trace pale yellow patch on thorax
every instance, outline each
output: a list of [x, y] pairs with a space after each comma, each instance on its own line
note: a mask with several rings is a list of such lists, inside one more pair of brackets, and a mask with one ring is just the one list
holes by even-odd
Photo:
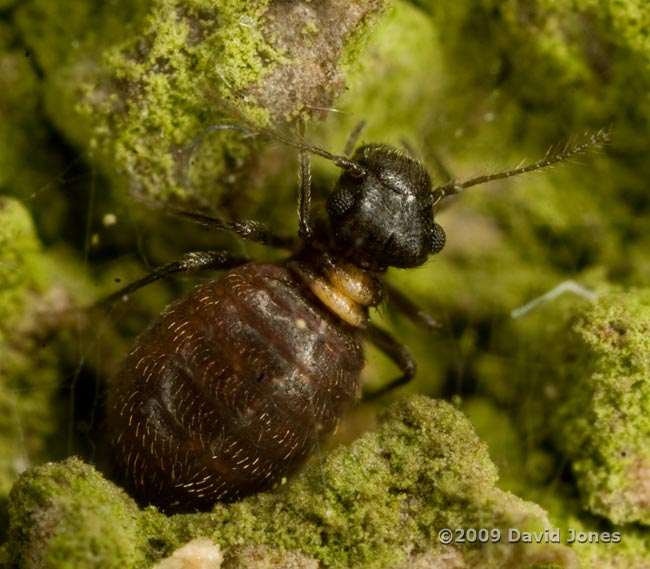
[[344, 263], [327, 262], [323, 264], [322, 270], [318, 271], [312, 266], [296, 261], [289, 263], [289, 267], [296, 272], [313, 294], [334, 313], [347, 323], [360, 328], [366, 327], [368, 320], [367, 308], [378, 305], [381, 301], [383, 296], [380, 284], [372, 275], [356, 266]]

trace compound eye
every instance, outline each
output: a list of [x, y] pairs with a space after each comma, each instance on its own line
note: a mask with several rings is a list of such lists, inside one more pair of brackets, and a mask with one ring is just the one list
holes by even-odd
[[446, 236], [444, 231], [442, 227], [438, 224], [434, 223], [430, 231], [430, 240], [431, 254], [435, 254], [440, 252], [443, 249], [446, 242]]
[[336, 190], [328, 197], [326, 206], [328, 214], [332, 217], [337, 218], [343, 215], [352, 208], [355, 200], [354, 192], [349, 188], [342, 187]]

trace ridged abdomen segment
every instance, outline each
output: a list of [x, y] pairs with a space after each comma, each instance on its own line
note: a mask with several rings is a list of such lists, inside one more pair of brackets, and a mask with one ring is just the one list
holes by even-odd
[[343, 412], [356, 395], [363, 358], [355, 330], [332, 315], [305, 289], [286, 267], [251, 262], [195, 289], [190, 295], [166, 308], [162, 315], [139, 339], [123, 363], [108, 396], [108, 422], [119, 465], [141, 499], [172, 509], [206, 508], [217, 500], [232, 500], [269, 487], [298, 467], [313, 451], [318, 441], [334, 430]]

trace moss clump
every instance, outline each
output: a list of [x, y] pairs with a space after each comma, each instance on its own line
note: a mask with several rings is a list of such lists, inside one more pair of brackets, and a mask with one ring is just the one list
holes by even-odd
[[34, 226], [27, 210], [17, 201], [0, 195], [0, 341], [6, 342], [7, 334], [16, 324], [29, 301], [29, 291], [34, 292], [43, 287], [44, 277], [39, 265], [40, 253], [40, 244], [36, 236]]
[[[2, 356], [0, 360], [0, 502], [3, 511], [8, 492], [19, 473], [28, 467], [32, 458], [39, 455], [45, 444], [44, 438], [51, 435], [55, 426], [52, 421], [53, 410], [48, 403], [53, 392], [56, 388], [56, 372], [50, 368], [51, 356], [40, 352], [34, 338], [29, 336], [29, 321], [36, 304], [41, 301], [38, 294], [44, 287], [45, 279], [43, 272], [40, 246], [28, 213], [20, 203], [12, 199], [0, 196], [0, 352]], [[0, 531], [5, 530], [6, 516], [4, 510], [0, 516]]]
[[[464, 402], [463, 408], [467, 411], [480, 436], [488, 444], [491, 456], [500, 469], [500, 486], [543, 506], [548, 512], [553, 527], [559, 530], [562, 542], [567, 544], [576, 552], [582, 568], [589, 569], [596, 567], [615, 567], [644, 568], [650, 553], [650, 530], [638, 525], [616, 525], [604, 518], [587, 513], [577, 494], [573, 484], [567, 480], [561, 480], [558, 476], [567, 457], [558, 455], [548, 444], [541, 445], [535, 441], [535, 437], [522, 430], [520, 422], [516, 423], [494, 404], [484, 399], [474, 398]], [[549, 404], [544, 413], [546, 423], [556, 410]], [[573, 440], [574, 433], [564, 433], [564, 437]], [[537, 393], [531, 393], [531, 398], [541, 399]], [[572, 543], [568, 543], [574, 534], [576, 538]]]
[[[341, 66], [345, 51], [364, 39], [382, 6], [381, 0], [363, 0], [350, 8], [345, 2], [313, 3], [211, 1], [156, 0], [147, 4], [121, 1], [91, 10], [82, 2], [71, 7], [35, 0], [19, 11], [17, 19], [43, 70], [48, 114], [70, 138], [93, 153], [97, 165], [119, 187], [128, 187], [134, 195], [159, 200], [174, 194], [213, 207], [228, 201], [246, 184], [257, 157], [250, 142], [239, 133], [223, 132], [203, 142], [188, 164], [193, 139], [209, 125], [226, 122], [243, 122], [255, 126], [283, 123], [304, 111], [308, 116], [329, 105], [345, 86]], [[42, 25], [45, 17], [52, 25], [44, 31]], [[300, 30], [309, 27], [309, 42]], [[68, 49], [71, 35], [74, 49]]]
[[581, 313], [574, 327], [574, 339], [567, 352], [575, 359], [564, 377], [565, 390], [557, 420], [557, 442], [570, 458], [585, 505], [592, 512], [606, 517], [616, 524], [635, 522], [650, 525], [650, 289], [604, 294], [593, 306]]
[[[595, 539], [569, 544], [576, 550], [584, 567], [602, 566], [643, 566], [648, 557], [648, 472], [645, 466], [650, 452], [650, 407], [648, 330], [650, 326], [650, 294], [647, 289], [632, 289], [627, 292], [601, 292], [595, 303], [569, 296], [556, 299], [508, 326], [502, 326], [491, 355], [483, 355], [477, 369], [490, 399], [468, 399], [467, 409], [482, 438], [488, 442], [493, 458], [502, 470], [504, 487], [547, 508], [554, 523], [567, 536], [569, 531], [620, 533], [620, 543], [605, 543]], [[573, 473], [569, 476], [561, 476], [565, 470]]]
[[[66, 366], [72, 357], [74, 368], [79, 365], [77, 352], [73, 349], [69, 331], [79, 315], [67, 312], [72, 302], [62, 283], [73, 271], [74, 264], [62, 255], [44, 251], [36, 235], [32, 220], [24, 205], [14, 199], [0, 196], [0, 355], [0, 480], [0, 536], [4, 536], [8, 522], [6, 508], [8, 492], [19, 475], [34, 464], [66, 456], [72, 443], [69, 419], [70, 398], [74, 395], [74, 386], [63, 385]], [[80, 278], [74, 281], [79, 290]]]
[[[543, 527], [546, 523], [544, 513], [539, 509], [495, 488], [496, 470], [482, 445], [463, 416], [450, 405], [419, 396], [394, 406], [381, 416], [379, 431], [361, 437], [348, 448], [339, 448], [326, 458], [324, 465], [315, 465], [283, 494], [257, 496], [231, 507], [229, 522], [219, 533], [230, 543], [276, 543], [289, 550], [299, 549], [330, 566], [393, 567], [407, 559], [407, 551], [422, 551], [438, 548], [436, 531], [443, 528], [490, 527]], [[523, 551], [509, 551], [507, 545], [495, 544], [493, 548], [460, 545], [461, 555], [468, 560], [480, 555], [488, 567], [498, 559], [506, 565]], [[563, 559], [563, 551], [557, 550], [557, 558]]]
[[[422, 4], [439, 24], [440, 42], [450, 63], [480, 61], [481, 65], [466, 65], [453, 76], [454, 89], [465, 89], [477, 93], [484, 90], [486, 96], [478, 100], [457, 100], [456, 111], [470, 113], [474, 127], [481, 127], [483, 112], [496, 104], [497, 108], [515, 100], [526, 107], [526, 114], [518, 114], [516, 127], [527, 127], [527, 132], [518, 131], [524, 136], [573, 131], [578, 125], [580, 132], [588, 124], [597, 129], [627, 108], [637, 115], [648, 115], [650, 105], [637, 99], [638, 94], [647, 91], [650, 77], [650, 42], [646, 33], [649, 17], [643, 0], [633, 0], [629, 2], [580, 0], [562, 4], [545, 0], [505, 3], [494, 0], [461, 3], [448, 1], [438, 2], [423, 0]], [[647, 139], [647, 133], [638, 133], [635, 138]]]
[[484, 527], [538, 532], [549, 525], [543, 510], [495, 487], [497, 475], [486, 450], [463, 415], [448, 404], [416, 396], [394, 406], [382, 415], [379, 429], [360, 438], [349, 447], [339, 447], [320, 464], [313, 464], [300, 478], [280, 492], [256, 495], [233, 505], [217, 505], [211, 514], [189, 514], [166, 517], [151, 507], [138, 514], [132, 501], [88, 466], [75, 459], [36, 468], [23, 476], [11, 494], [12, 522], [8, 557], [20, 567], [34, 559], [45, 561], [53, 568], [73, 566], [93, 553], [94, 561], [77, 567], [140, 567], [172, 552], [185, 542], [204, 536], [223, 547], [225, 558], [241, 559], [243, 548], [254, 544], [297, 552], [330, 567], [393, 568], [424, 552], [454, 555], [469, 567], [480, 562], [482, 567], [521, 568], [538, 563], [554, 563], [562, 567], [574, 567], [574, 555], [562, 545], [507, 544], [506, 540], [490, 544], [440, 545], [437, 534], [441, 528]]
[[12, 566], [30, 568], [112, 568], [143, 567], [145, 560], [142, 541], [138, 536], [138, 508], [126, 495], [89, 466], [74, 457], [60, 463], [50, 463], [29, 471], [15, 484], [10, 496], [10, 513], [12, 522], [6, 554]]

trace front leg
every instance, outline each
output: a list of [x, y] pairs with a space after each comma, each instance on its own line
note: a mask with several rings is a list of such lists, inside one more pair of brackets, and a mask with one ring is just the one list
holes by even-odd
[[173, 274], [181, 272], [193, 272], [207, 270], [221, 270], [234, 268], [248, 262], [249, 258], [233, 256], [226, 252], [220, 251], [202, 251], [187, 253], [175, 260], [165, 265], [156, 268], [143, 277], [125, 286], [96, 303], [93, 307], [110, 304], [150, 284]]
[[363, 397], [363, 401], [372, 401], [401, 386], [406, 384], [414, 377], [416, 370], [416, 363], [409, 351], [390, 334], [382, 329], [370, 323], [364, 331], [365, 338], [389, 357], [401, 370], [402, 374], [374, 392], [364, 392]]
[[294, 238], [276, 235], [264, 224], [258, 221], [252, 220], [226, 220], [190, 210], [186, 210], [175, 206], [164, 206], [163, 212], [177, 217], [185, 219], [204, 226], [232, 232], [243, 238], [253, 242], [269, 246], [274, 248], [292, 251], [296, 250], [296, 241]]
[[412, 321], [430, 331], [441, 328], [441, 324], [437, 321], [427, 312], [393, 286], [384, 283], [383, 287], [387, 297], [387, 302], [405, 315]]

